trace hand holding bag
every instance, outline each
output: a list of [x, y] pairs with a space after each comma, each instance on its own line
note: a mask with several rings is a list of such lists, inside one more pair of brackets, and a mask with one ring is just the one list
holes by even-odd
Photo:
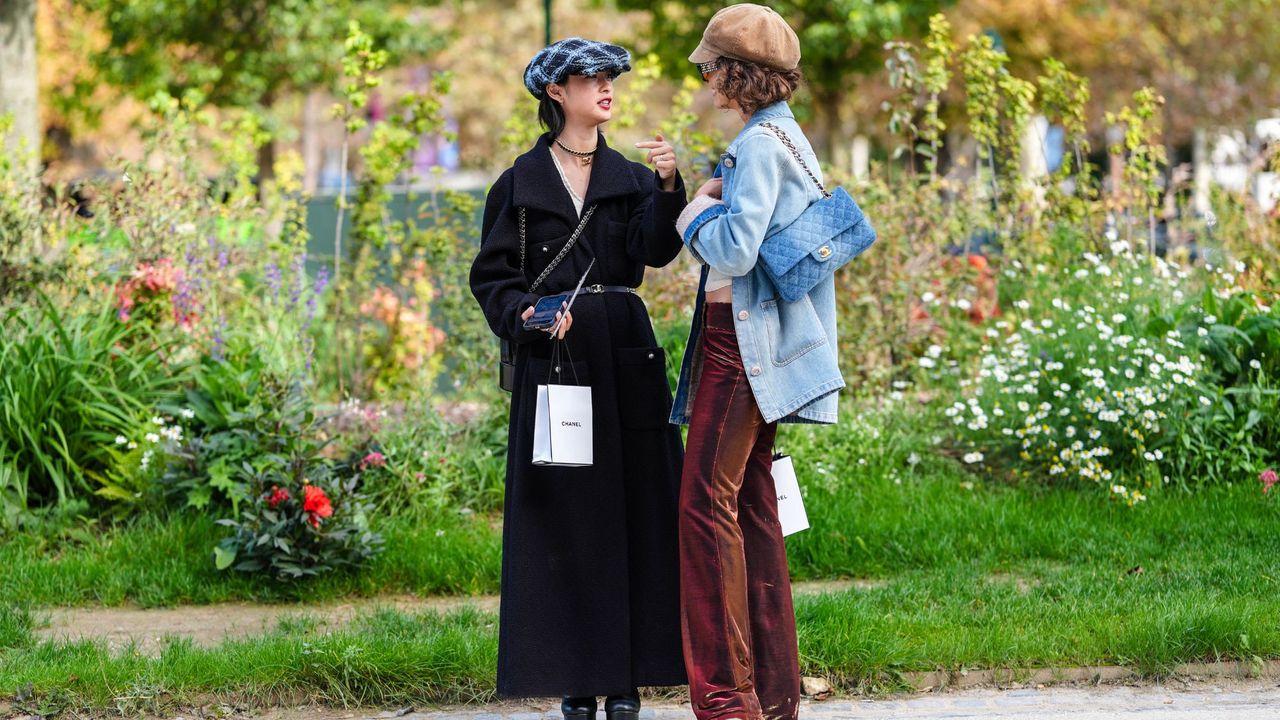
[[759, 257], [764, 270], [773, 282], [783, 300], [793, 302], [804, 296], [820, 281], [832, 275], [839, 268], [871, 246], [876, 239], [876, 234], [858, 205], [843, 188], [837, 187], [834, 192], [828, 192], [807, 165], [786, 133], [776, 126], [768, 122], [760, 124], [775, 134], [822, 192], [823, 197], [813, 203], [792, 223], [765, 239], [760, 248]]
[[[554, 346], [547, 384], [538, 384], [536, 403], [532, 465], [543, 466], [583, 467], [593, 465], [593, 415], [591, 387], [586, 385], [553, 384], [550, 379], [563, 379], [561, 352], [563, 341], [557, 341]], [[564, 355], [569, 358], [567, 364], [572, 368], [572, 361], [565, 346]]]

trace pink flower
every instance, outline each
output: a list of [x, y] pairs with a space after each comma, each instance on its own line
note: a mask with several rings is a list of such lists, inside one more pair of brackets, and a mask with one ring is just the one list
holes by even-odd
[[1268, 469], [1259, 474], [1259, 479], [1263, 484], [1263, 490], [1264, 494], [1269, 492], [1273, 485], [1275, 485], [1280, 478], [1277, 475], [1276, 471], [1272, 469]]
[[386, 459], [384, 455], [376, 451], [374, 451], [367, 454], [360, 463], [361, 470], [370, 467], [380, 468], [386, 466]]

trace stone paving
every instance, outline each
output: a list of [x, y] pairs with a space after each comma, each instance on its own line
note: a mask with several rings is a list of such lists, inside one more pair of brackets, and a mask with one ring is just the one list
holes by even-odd
[[[801, 720], [916, 720], [971, 719], [994, 720], [1050, 720], [1064, 717], [1073, 720], [1113, 720], [1117, 718], [1139, 718], [1143, 720], [1275, 720], [1280, 718], [1280, 684], [1273, 680], [1228, 680], [1215, 683], [1177, 683], [1172, 686], [1119, 686], [1036, 688], [1005, 690], [979, 689], [880, 699], [836, 699], [820, 702], [804, 700], [800, 713]], [[408, 720], [560, 720], [559, 708], [548, 700], [545, 706], [515, 705], [350, 716], [362, 720], [397, 717]], [[679, 705], [668, 702], [648, 705], [642, 711], [640, 720], [692, 720], [688, 704]], [[601, 710], [597, 720], [605, 720]]]

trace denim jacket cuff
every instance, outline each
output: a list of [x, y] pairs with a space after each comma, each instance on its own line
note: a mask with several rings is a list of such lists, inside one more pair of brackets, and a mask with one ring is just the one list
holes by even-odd
[[720, 199], [705, 195], [694, 198], [681, 213], [676, 223], [677, 229], [680, 233], [685, 244], [692, 250], [691, 243], [700, 228], [712, 219], [728, 212], [728, 208]]

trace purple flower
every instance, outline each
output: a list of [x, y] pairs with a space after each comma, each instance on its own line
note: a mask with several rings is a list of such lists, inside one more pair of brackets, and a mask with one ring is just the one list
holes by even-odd
[[225, 341], [224, 332], [226, 324], [225, 316], [219, 315], [217, 324], [214, 333], [212, 355], [213, 359], [218, 362], [223, 362], [225, 359]]
[[279, 293], [283, 283], [282, 273], [276, 263], [273, 261], [268, 263], [265, 269], [265, 278], [267, 286], [271, 289], [273, 302], [274, 303], [278, 302], [279, 298]]
[[184, 280], [178, 282], [172, 301], [176, 321], [183, 326], [189, 325], [197, 307], [197, 302], [191, 284]]
[[302, 295], [306, 278], [305, 268], [306, 252], [297, 255], [291, 265], [291, 272], [293, 276], [293, 281], [291, 285], [288, 309], [291, 311], [296, 307]]
[[328, 283], [328, 273], [327, 268], [322, 267], [318, 272], [314, 282], [312, 292], [308, 298], [306, 304], [306, 319], [304, 323], [304, 331], [310, 327], [311, 323], [314, 319], [317, 307], [318, 298], [322, 295]]

